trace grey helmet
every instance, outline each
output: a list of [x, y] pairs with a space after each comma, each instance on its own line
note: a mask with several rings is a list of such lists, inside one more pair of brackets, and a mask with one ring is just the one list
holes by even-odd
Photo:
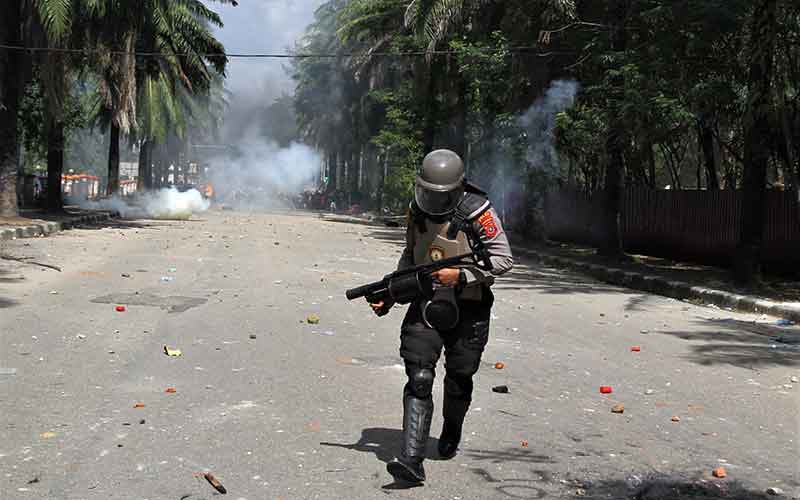
[[424, 212], [433, 216], [440, 216], [449, 214], [455, 209], [463, 196], [465, 187], [465, 169], [463, 161], [457, 154], [449, 150], [442, 149], [434, 151], [427, 155], [423, 161], [421, 169], [415, 183], [415, 200], [418, 207]]

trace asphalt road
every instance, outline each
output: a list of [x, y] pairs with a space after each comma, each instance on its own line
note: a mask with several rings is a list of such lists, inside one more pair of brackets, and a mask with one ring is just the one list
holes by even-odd
[[[311, 214], [254, 214], [212, 211], [185, 222], [142, 221], [68, 231], [52, 237], [8, 242], [0, 253], [62, 267], [63, 273], [29, 263], [0, 260], [0, 499], [211, 499], [219, 495], [200, 475], [211, 470], [233, 499], [342, 499], [673, 498], [760, 498], [768, 487], [780, 487], [787, 497], [800, 496], [800, 385], [790, 381], [800, 374], [800, 351], [771, 339], [787, 330], [773, 325], [775, 319], [731, 313], [607, 286], [584, 277], [520, 261], [514, 271], [498, 283], [491, 339], [480, 370], [461, 454], [451, 461], [427, 461], [428, 484], [407, 490], [392, 484], [384, 466], [399, 447], [403, 373], [398, 351], [402, 309], [376, 319], [363, 301], [347, 302], [344, 289], [375, 280], [393, 268], [401, 250], [399, 231], [323, 221]], [[441, 366], [436, 385], [437, 410], [429, 446], [433, 455], [440, 426]], [[712, 479], [712, 469], [725, 467], [727, 479]], [[492, 393], [493, 385], [508, 385], [510, 394]], [[183, 351], [179, 358], [165, 355], [164, 346]], [[611, 395], [599, 394], [601, 384], [614, 387]], [[624, 404], [624, 414], [611, 413], [616, 404]], [[307, 324], [311, 314], [319, 315], [319, 324]]]

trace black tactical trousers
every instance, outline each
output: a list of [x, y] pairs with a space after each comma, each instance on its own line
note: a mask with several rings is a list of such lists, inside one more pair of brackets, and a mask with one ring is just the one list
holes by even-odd
[[413, 374], [421, 369], [433, 371], [444, 347], [445, 359], [445, 399], [461, 400], [468, 404], [471, 400], [473, 385], [472, 378], [478, 370], [484, 349], [488, 341], [491, 310], [494, 298], [489, 288], [485, 288], [482, 301], [459, 301], [460, 320], [454, 331], [440, 332], [426, 325], [423, 319], [420, 304], [411, 303], [401, 327], [401, 344], [400, 353], [406, 364], [406, 371], [413, 383]]

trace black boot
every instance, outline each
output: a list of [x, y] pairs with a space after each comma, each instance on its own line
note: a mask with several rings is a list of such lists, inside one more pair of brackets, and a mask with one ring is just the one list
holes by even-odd
[[403, 447], [400, 457], [387, 464], [387, 471], [398, 481], [413, 483], [419, 483], [424, 482], [426, 478], [423, 463], [427, 440], [429, 436], [433, 410], [433, 401], [431, 396], [421, 399], [414, 396], [407, 390], [404, 395], [403, 441]]
[[465, 400], [454, 395], [447, 390], [448, 381], [445, 380], [446, 387], [443, 405], [443, 412], [444, 422], [442, 432], [439, 439], [438, 448], [439, 455], [443, 459], [450, 459], [455, 456], [461, 439], [464, 420], [470, 404], [470, 400]]

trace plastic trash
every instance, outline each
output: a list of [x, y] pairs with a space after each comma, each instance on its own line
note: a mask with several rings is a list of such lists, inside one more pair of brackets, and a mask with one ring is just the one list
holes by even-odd
[[165, 276], [160, 278], [160, 281], [164, 283], [168, 283], [176, 281], [174, 277]]
[[601, 394], [609, 394], [613, 393], [613, 388], [610, 386], [600, 386], [600, 388], [599, 390]]
[[127, 307], [119, 305], [121, 306], [116, 306], [116, 311], [119, 312], [125, 312]]
[[182, 356], [182, 354], [181, 350], [177, 349], [172, 349], [165, 345], [164, 347], [164, 351], [167, 356], [174, 357], [178, 357]]

